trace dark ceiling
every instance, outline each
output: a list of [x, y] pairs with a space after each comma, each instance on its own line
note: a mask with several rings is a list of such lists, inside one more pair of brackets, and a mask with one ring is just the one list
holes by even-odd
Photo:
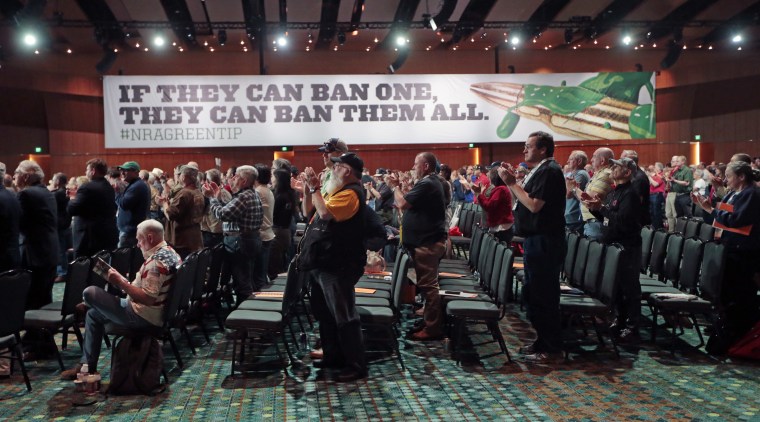
[[[656, 48], [665, 50], [669, 47], [755, 49], [759, 46], [760, 1], [748, 0], [406, 0], [49, 0], [0, 0], [0, 59], [21, 51], [17, 41], [23, 28], [36, 25], [44, 35], [37, 49], [42, 53], [85, 53], [113, 49], [154, 49], [152, 38], [160, 34], [169, 38], [164, 49], [188, 51], [224, 51], [253, 52], [260, 48], [309, 50], [366, 51], [395, 48], [398, 35], [408, 39], [410, 50], [460, 49], [477, 50], [500, 48], [560, 49], [571, 48]], [[278, 46], [275, 39], [287, 31], [288, 46]], [[518, 47], [506, 42], [514, 35], [520, 35], [523, 41]], [[742, 32], [743, 40], [739, 45], [729, 40], [736, 31]], [[623, 34], [631, 34], [632, 44], [622, 46]], [[429, 28], [430, 17], [438, 26], [437, 32]]]

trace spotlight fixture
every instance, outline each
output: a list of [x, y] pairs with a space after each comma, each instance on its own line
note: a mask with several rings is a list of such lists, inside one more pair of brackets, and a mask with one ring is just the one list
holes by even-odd
[[164, 46], [166, 42], [163, 36], [161, 35], [156, 35], [153, 39], [153, 45], [156, 47], [162, 47]]
[[662, 69], [667, 69], [673, 66], [676, 62], [680, 56], [683, 50], [683, 46], [674, 40], [672, 40], [667, 47], [667, 51], [666, 55], [661, 62], [660, 65]]
[[398, 69], [403, 65], [407, 58], [409, 54], [409, 49], [402, 49], [398, 54], [396, 60], [388, 66], [388, 70], [390, 74], [395, 74]]
[[622, 40], [622, 42], [626, 45], [630, 45], [632, 41], [632, 39], [630, 35], [625, 35]]
[[341, 30], [337, 34], [337, 38], [339, 45], [343, 46], [345, 44], [346, 38], [345, 32]]
[[283, 47], [287, 45], [287, 39], [285, 35], [280, 35], [277, 39], [277, 45]]
[[104, 48], [104, 54], [100, 61], [95, 65], [96, 70], [101, 74], [105, 74], [111, 68], [117, 57], [117, 53], [113, 50], [109, 48]]
[[23, 37], [23, 41], [25, 45], [30, 46], [34, 46], [37, 44], [38, 40], [36, 35], [32, 33], [26, 33]]
[[422, 14], [423, 18], [423, 24], [425, 28], [428, 28], [434, 30], [432, 31], [437, 31], [438, 27], [434, 19], [429, 13]]
[[218, 42], [220, 46], [224, 46], [226, 44], [227, 40], [227, 34], [226, 30], [222, 29], [220, 29], [217, 34], [217, 36]]
[[740, 43], [742, 40], [743, 39], [741, 34], [736, 34], [732, 36], [731, 41], [734, 43]]
[[405, 45], [409, 42], [408, 41], [405, 36], [401, 35], [399, 35], [398, 37], [397, 35], [396, 42], [397, 46], [402, 47], [407, 46]]
[[521, 40], [518, 34], [513, 34], [510, 38], [510, 43], [514, 46], [516, 46], [520, 44]]

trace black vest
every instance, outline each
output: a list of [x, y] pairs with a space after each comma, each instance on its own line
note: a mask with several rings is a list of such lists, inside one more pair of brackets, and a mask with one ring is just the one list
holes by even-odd
[[352, 183], [343, 187], [341, 191], [349, 189], [355, 192], [359, 201], [359, 209], [350, 219], [340, 222], [333, 220], [323, 220], [316, 214], [299, 245], [298, 260], [298, 270], [305, 270], [319, 269], [332, 271], [341, 270], [356, 270], [364, 266], [366, 262], [366, 251], [363, 244], [365, 200], [363, 189], [359, 183]]

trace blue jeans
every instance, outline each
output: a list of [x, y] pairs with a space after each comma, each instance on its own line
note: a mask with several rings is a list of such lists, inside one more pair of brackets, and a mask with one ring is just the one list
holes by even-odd
[[559, 275], [566, 251], [566, 245], [563, 235], [535, 235], [526, 237], [523, 244], [525, 271], [523, 293], [523, 298], [527, 306], [528, 317], [537, 334], [535, 345], [539, 352], [556, 352], [562, 350], [562, 344], [559, 302], [560, 298]]
[[594, 219], [595, 220], [588, 220], [584, 225], [584, 229], [583, 234], [591, 240], [600, 240], [602, 236], [602, 222]]
[[67, 274], [68, 266], [68, 249], [72, 248], [72, 230], [70, 226], [68, 228], [58, 231], [59, 247], [59, 260], [57, 270], [57, 276], [64, 276]]
[[659, 192], [655, 194], [650, 194], [650, 214], [651, 218], [652, 226], [655, 230], [663, 228], [663, 215], [664, 195]]
[[253, 266], [257, 256], [261, 248], [261, 240], [257, 232], [254, 234], [243, 236], [229, 236], [225, 235], [224, 241], [225, 249], [225, 265], [229, 266], [233, 281], [233, 287], [235, 291], [237, 303], [240, 303], [248, 298], [253, 292]]
[[105, 324], [111, 322], [129, 328], [140, 328], [153, 326], [154, 325], [136, 314], [126, 300], [115, 296], [96, 286], [89, 286], [83, 292], [83, 300], [90, 308], [86, 314], [83, 355], [79, 363], [87, 363], [91, 372], [96, 370], [105, 329]]

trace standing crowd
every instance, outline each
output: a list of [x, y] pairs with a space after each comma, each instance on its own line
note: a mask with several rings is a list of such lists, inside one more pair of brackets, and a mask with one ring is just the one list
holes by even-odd
[[[438, 285], [439, 264], [449, 248], [452, 211], [459, 203], [476, 202], [484, 212], [483, 226], [502, 242], [520, 241], [525, 267], [523, 298], [537, 339], [522, 350], [528, 363], [555, 360], [562, 348], [559, 277], [565, 254], [565, 232], [570, 229], [602, 243], [622, 245], [620, 281], [612, 328], [622, 344], [639, 342], [641, 233], [642, 226], [674, 231], [677, 217], [696, 217], [731, 228], [750, 227], [748, 234], [725, 230], [720, 239], [729, 252], [722, 299], [733, 336], [738, 337], [758, 321], [758, 254], [760, 250], [760, 159], [736, 153], [727, 164], [716, 163], [688, 166], [684, 156], [674, 156], [669, 164], [639, 165], [637, 151], [623, 149], [617, 157], [611, 148], [598, 148], [590, 158], [581, 150], [571, 152], [564, 167], [555, 160], [552, 135], [536, 131], [525, 140], [523, 162], [515, 166], [497, 161], [486, 167], [475, 165], [453, 169], [428, 152], [417, 153], [410, 171], [379, 168], [371, 175], [361, 158], [340, 139], [330, 139], [318, 149], [323, 155], [324, 169], [305, 168], [301, 174], [286, 160], [205, 171], [193, 162], [177, 166], [170, 176], [158, 168], [148, 171], [132, 160], [113, 168], [97, 157], [86, 162], [84, 176], [70, 179], [58, 172], [45, 187], [45, 176], [39, 164], [25, 159], [10, 176], [0, 162], [4, 184], [0, 188], [0, 271], [23, 267], [31, 272], [32, 284], [25, 308], [38, 309], [52, 302], [52, 284], [65, 278], [67, 263], [74, 258], [123, 247], [138, 247], [146, 260], [133, 281], [112, 270], [106, 280], [127, 295], [124, 300], [92, 285], [83, 292], [86, 313], [83, 355], [79, 365], [62, 375], [70, 379], [84, 364], [96, 371], [104, 324], [109, 321], [128, 326], [161, 325], [165, 295], [177, 266], [193, 252], [223, 244], [226, 276], [230, 277], [239, 304], [287, 269], [293, 257], [310, 286], [313, 312], [320, 324], [321, 349], [312, 351], [316, 366], [341, 369], [339, 380], [350, 381], [367, 376], [361, 325], [355, 303], [354, 285], [365, 271], [367, 245], [362, 241], [370, 214], [382, 222], [381, 237], [409, 252], [416, 275], [416, 286], [424, 305], [421, 319], [407, 336], [411, 341], [436, 341], [445, 335], [444, 312]], [[27, 358], [46, 358], [51, 352], [32, 329], [23, 338]], [[298, 222], [308, 223], [300, 249], [294, 245]]]

